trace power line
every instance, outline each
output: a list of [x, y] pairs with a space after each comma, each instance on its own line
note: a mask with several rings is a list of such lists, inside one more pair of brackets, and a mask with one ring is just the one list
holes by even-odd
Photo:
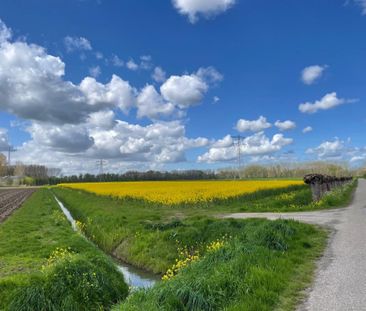
[[237, 153], [238, 171], [238, 177], [240, 178], [241, 160], [241, 148], [243, 141], [246, 138], [240, 135], [235, 135], [237, 136], [231, 136], [234, 141], [233, 143], [235, 147], [236, 145], [237, 147]]
[[8, 148], [8, 167], [12, 166], [11, 165], [11, 153], [17, 151], [13, 146], [9, 145]]
[[99, 169], [99, 175], [103, 175], [104, 173], [104, 165], [108, 164], [106, 163], [108, 162], [102, 159], [101, 159], [96, 162]]

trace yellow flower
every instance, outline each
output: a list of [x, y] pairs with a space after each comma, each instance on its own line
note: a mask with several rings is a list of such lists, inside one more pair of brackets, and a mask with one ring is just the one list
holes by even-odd
[[[58, 186], [73, 188], [73, 189], [84, 190], [98, 194], [126, 198], [142, 199], [150, 202], [163, 204], [167, 205], [201, 203], [208, 203], [218, 199], [228, 199], [260, 190], [268, 189], [283, 188], [293, 185], [301, 185], [304, 181], [288, 180], [249, 181], [245, 180], [243, 181], [165, 181], [143, 182], [126, 182], [92, 183], [62, 184]], [[290, 200], [293, 194], [283, 194], [278, 198]]]

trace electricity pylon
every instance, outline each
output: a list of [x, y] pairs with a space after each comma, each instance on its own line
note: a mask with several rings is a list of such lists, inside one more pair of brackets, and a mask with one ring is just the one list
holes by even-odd
[[235, 135], [237, 136], [231, 136], [234, 141], [234, 146], [237, 146], [237, 154], [238, 172], [238, 176], [240, 180], [241, 159], [241, 148], [243, 141], [246, 138], [240, 135]]

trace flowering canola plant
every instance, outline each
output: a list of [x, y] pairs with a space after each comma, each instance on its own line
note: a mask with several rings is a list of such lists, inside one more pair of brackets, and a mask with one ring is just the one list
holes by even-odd
[[296, 180], [257, 180], [249, 181], [162, 181], [140, 182], [114, 182], [92, 183], [59, 184], [59, 186], [88, 191], [101, 195], [107, 195], [124, 198], [130, 197], [136, 199], [141, 199], [156, 203], [171, 205], [185, 203], [189, 203], [209, 202], [218, 199], [226, 199], [254, 192], [259, 190], [283, 188], [293, 185], [302, 185], [304, 181]]
[[[172, 278], [179, 273], [179, 271], [186, 267], [190, 264], [202, 258], [198, 250], [193, 251], [189, 251], [186, 246], [182, 248], [178, 247], [178, 251], [179, 259], [178, 257], [172, 267], [168, 269], [161, 279], [164, 281], [166, 281]], [[232, 238], [225, 235], [220, 239], [215, 240], [205, 246], [206, 252], [211, 253], [215, 252], [219, 250], [225, 246], [229, 238]]]

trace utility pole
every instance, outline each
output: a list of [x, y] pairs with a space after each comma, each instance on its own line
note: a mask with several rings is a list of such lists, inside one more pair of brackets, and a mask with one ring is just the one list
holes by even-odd
[[237, 146], [237, 151], [238, 173], [238, 178], [240, 179], [241, 160], [241, 150], [242, 142], [246, 138], [240, 135], [236, 135], [238, 136], [231, 136], [234, 141], [234, 146]]
[[17, 151], [13, 146], [9, 145], [8, 148], [8, 167], [12, 166], [11, 165], [11, 153]]
[[101, 180], [103, 173], [104, 175], [104, 165], [108, 164], [107, 163], [105, 160], [101, 159], [97, 161], [97, 165], [99, 168], [99, 176]]

